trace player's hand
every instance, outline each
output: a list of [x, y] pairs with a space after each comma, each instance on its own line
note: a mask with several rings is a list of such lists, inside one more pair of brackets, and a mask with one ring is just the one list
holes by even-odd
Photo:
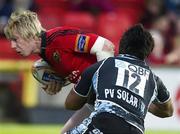
[[74, 71], [72, 71], [71, 74], [69, 74], [67, 78], [69, 81], [74, 81], [72, 82], [77, 81], [79, 74], [80, 71], [78, 70]]
[[50, 95], [54, 95], [61, 91], [62, 87], [62, 84], [55, 81], [52, 81], [48, 84], [44, 84], [42, 88], [46, 93]]

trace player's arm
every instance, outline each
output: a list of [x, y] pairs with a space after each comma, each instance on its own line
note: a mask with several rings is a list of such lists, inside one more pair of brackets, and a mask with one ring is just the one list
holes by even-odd
[[96, 40], [91, 49], [90, 48], [90, 53], [96, 55], [97, 61], [100, 61], [104, 59], [109, 57], [113, 57], [115, 52], [115, 47], [113, 43], [111, 41], [100, 36], [96, 39]]
[[40, 83], [42, 84], [42, 88], [47, 94], [52, 95], [53, 95], [59, 92], [64, 85], [65, 87], [65, 85], [68, 81], [64, 78], [60, 77], [59, 75], [55, 73], [51, 67], [46, 61], [42, 59], [37, 59], [39, 60], [35, 61], [32, 67], [32, 74], [35, 79]]
[[65, 108], [67, 109], [76, 110], [81, 108], [87, 101], [89, 96], [92, 89], [91, 87], [92, 85], [92, 78], [95, 72], [98, 68], [100, 66], [101, 62], [99, 62], [87, 68], [82, 74], [79, 80], [79, 81], [70, 92], [67, 97], [65, 103]]
[[150, 111], [153, 115], [163, 118], [172, 116], [173, 114], [172, 102], [170, 98], [167, 102], [161, 104], [159, 103], [160, 104], [156, 103], [158, 104], [151, 103], [150, 107], [149, 108], [149, 113]]
[[169, 117], [173, 115], [173, 108], [172, 101], [170, 97], [170, 93], [169, 92], [163, 83], [160, 79], [161, 78], [156, 77], [157, 87], [157, 96], [155, 100], [150, 104], [149, 111], [150, 112], [155, 115], [162, 118]]
[[97, 61], [100, 61], [104, 59], [109, 57], [113, 57], [115, 52], [115, 46], [111, 41], [107, 39], [102, 37], [95, 34], [90, 33], [86, 33], [84, 34], [80, 34], [76, 35], [76, 37], [74, 51], [80, 53], [89, 53], [93, 55], [96, 55]]

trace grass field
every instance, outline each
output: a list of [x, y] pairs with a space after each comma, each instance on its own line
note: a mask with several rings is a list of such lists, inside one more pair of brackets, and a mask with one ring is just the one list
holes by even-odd
[[[2, 124], [1, 122], [0, 127], [0, 134], [59, 134], [60, 130], [62, 127], [62, 125], [35, 125], [35, 124], [33, 125], [29, 124], [31, 125], [25, 124]], [[144, 134], [180, 134], [180, 131], [168, 131], [170, 132], [166, 131], [148, 131]]]

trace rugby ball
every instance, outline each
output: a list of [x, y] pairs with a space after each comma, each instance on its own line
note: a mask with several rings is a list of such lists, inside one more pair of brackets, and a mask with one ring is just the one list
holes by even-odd
[[55, 81], [61, 84], [64, 84], [65, 81], [66, 80], [57, 75], [57, 73], [55, 73], [47, 62], [42, 59], [38, 59], [40, 60], [35, 61], [32, 67], [32, 74], [35, 79], [39, 82], [43, 84], [48, 84], [52, 81]]

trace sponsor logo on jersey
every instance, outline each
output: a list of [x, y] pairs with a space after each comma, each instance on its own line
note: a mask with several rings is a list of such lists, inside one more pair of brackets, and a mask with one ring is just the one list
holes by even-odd
[[105, 99], [112, 100], [110, 99], [114, 99], [117, 103], [119, 99], [120, 100], [124, 101], [129, 104], [136, 108], [138, 107], [138, 105], [139, 101], [137, 97], [136, 97], [131, 93], [128, 91], [123, 90], [119, 89], [105, 89], [104, 91], [104, 95]]
[[58, 63], [59, 61], [60, 63], [60, 55], [58, 51], [55, 51], [53, 54], [53, 60]]
[[79, 34], [76, 39], [75, 50], [77, 52], [83, 52], [81, 53], [86, 52], [88, 51], [88, 47], [89, 39], [90, 37], [85, 35]]

